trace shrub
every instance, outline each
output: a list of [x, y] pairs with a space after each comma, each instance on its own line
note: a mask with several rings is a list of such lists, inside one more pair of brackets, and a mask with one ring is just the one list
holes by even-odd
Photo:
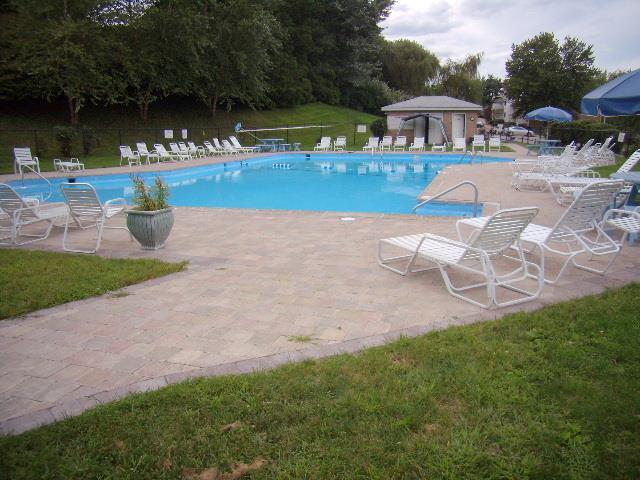
[[574, 140], [578, 143], [583, 144], [590, 139], [593, 138], [595, 142], [602, 143], [610, 136], [614, 136], [614, 140], [618, 138], [619, 128], [609, 124], [603, 124], [585, 120], [577, 120], [579, 121], [568, 122], [560, 124], [551, 124], [549, 127], [549, 138], [560, 139], [563, 144], [567, 144]]
[[70, 157], [72, 152], [74, 143], [77, 139], [78, 134], [76, 129], [72, 127], [66, 126], [54, 126], [54, 133], [55, 137], [59, 144], [60, 148], [60, 152], [63, 157]]
[[89, 155], [92, 151], [98, 144], [98, 140], [95, 134], [95, 131], [90, 127], [82, 125], [81, 129], [82, 145], [84, 155]]
[[381, 119], [377, 119], [371, 123], [370, 128], [373, 136], [375, 136], [379, 138], [383, 137], [387, 130], [387, 125], [385, 120]]

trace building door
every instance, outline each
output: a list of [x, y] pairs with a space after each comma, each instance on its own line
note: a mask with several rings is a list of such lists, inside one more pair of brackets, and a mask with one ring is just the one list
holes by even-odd
[[443, 113], [430, 113], [429, 127], [428, 132], [428, 144], [440, 144], [443, 142], [442, 127], [441, 121], [443, 117]]
[[466, 115], [463, 113], [453, 113], [452, 118], [452, 138], [465, 138], [465, 123]]
[[418, 117], [413, 120], [415, 126], [414, 133], [414, 138], [423, 137], [425, 136], [425, 118], [423, 117]]

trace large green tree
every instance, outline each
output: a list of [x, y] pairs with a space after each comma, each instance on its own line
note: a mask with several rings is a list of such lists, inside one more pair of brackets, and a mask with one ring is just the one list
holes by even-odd
[[492, 105], [504, 92], [504, 84], [503, 80], [490, 74], [488, 77], [484, 78], [482, 82], [483, 84], [482, 103], [484, 114], [486, 119], [492, 120]]
[[482, 60], [482, 53], [469, 55], [461, 61], [455, 61], [450, 59], [440, 66], [437, 77], [430, 89], [432, 93], [440, 95], [445, 95], [477, 103], [480, 103], [482, 99], [483, 83], [478, 71]]
[[518, 114], [523, 114], [536, 108], [551, 105], [575, 111], [579, 109], [580, 100], [595, 84], [602, 75], [601, 71], [594, 67], [594, 56], [592, 47], [573, 37], [566, 37], [561, 45], [553, 33], [545, 32], [512, 47], [511, 57], [506, 63], [507, 78], [505, 83], [508, 97], [513, 100]]
[[415, 96], [424, 94], [427, 83], [432, 82], [436, 76], [440, 65], [437, 57], [417, 42], [405, 39], [384, 42], [381, 58], [383, 78], [389, 86]]

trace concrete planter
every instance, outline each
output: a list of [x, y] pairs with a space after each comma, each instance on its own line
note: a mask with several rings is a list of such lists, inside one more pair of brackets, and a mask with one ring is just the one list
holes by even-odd
[[165, 209], [154, 211], [127, 210], [127, 227], [135, 239], [141, 244], [143, 249], [154, 250], [162, 248], [172, 229], [174, 222], [173, 206]]

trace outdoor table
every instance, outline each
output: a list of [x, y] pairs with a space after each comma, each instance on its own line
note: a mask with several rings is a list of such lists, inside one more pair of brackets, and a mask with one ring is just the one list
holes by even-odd
[[540, 148], [539, 155], [545, 155], [552, 154], [555, 149], [558, 148], [561, 142], [560, 140], [552, 139], [539, 139]]
[[260, 140], [266, 145], [270, 146], [272, 152], [277, 152], [279, 148], [279, 145], [284, 142], [284, 139], [280, 138], [266, 138]]
[[279, 146], [279, 150], [282, 151], [287, 151], [291, 150], [291, 144], [285, 143], [280, 143]]
[[293, 150], [296, 151], [300, 151], [301, 149], [302, 144], [300, 142], [296, 142], [292, 144], [293, 146]]

